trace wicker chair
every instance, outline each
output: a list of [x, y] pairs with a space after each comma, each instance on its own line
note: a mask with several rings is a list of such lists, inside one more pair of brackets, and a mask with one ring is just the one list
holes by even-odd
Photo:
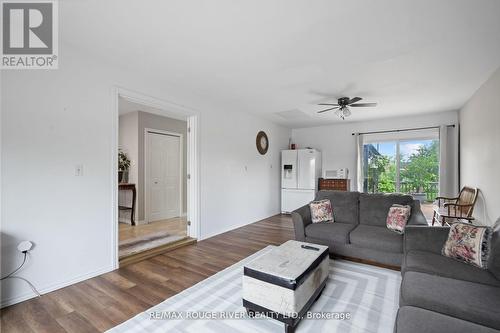
[[474, 219], [472, 215], [473, 211], [478, 195], [478, 189], [465, 186], [462, 189], [458, 197], [453, 198], [443, 197], [437, 197], [437, 206], [435, 207], [432, 222], [432, 226], [436, 222], [441, 222], [441, 225], [449, 224], [452, 221], [457, 221], [461, 220], [470, 222], [471, 224]]

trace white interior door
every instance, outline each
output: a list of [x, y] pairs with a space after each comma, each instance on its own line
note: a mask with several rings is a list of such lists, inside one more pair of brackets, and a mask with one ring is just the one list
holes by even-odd
[[180, 185], [181, 175], [181, 138], [177, 136], [148, 132], [147, 135], [147, 147], [146, 166], [147, 170], [146, 183], [146, 198], [148, 213], [148, 222], [161, 220], [180, 216], [180, 200], [181, 190]]

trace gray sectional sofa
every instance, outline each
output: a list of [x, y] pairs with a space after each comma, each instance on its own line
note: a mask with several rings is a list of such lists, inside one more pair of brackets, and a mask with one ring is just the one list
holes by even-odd
[[447, 237], [449, 228], [441, 227], [408, 226], [405, 231], [404, 252], [404, 259], [402, 265], [402, 273], [403, 277], [400, 293], [400, 308], [398, 312], [394, 332], [399, 333], [414, 333], [418, 332], [439, 333], [445, 332], [464, 333], [476, 332], [485, 333], [500, 333], [500, 226], [497, 222], [491, 241], [491, 250], [488, 261], [488, 269], [482, 269], [446, 257], [440, 254]]
[[386, 220], [389, 209], [393, 204], [411, 205], [412, 211], [408, 225], [427, 225], [426, 220], [420, 209], [420, 203], [408, 195], [394, 194], [370, 194], [355, 192], [327, 191], [319, 191], [316, 196], [316, 200], [330, 199], [333, 207], [335, 223], [311, 223], [310, 206], [306, 205], [292, 212], [296, 240], [320, 244], [329, 246], [330, 252], [334, 255], [361, 259], [391, 266], [400, 266], [403, 258], [403, 236], [387, 229]]
[[[330, 199], [334, 210], [335, 223], [312, 223], [308, 204], [292, 212], [296, 240], [328, 245], [331, 253], [335, 255], [358, 258], [393, 266], [401, 266], [401, 272], [403, 277], [400, 292], [400, 307], [398, 311], [394, 329], [394, 333], [447, 333], [500, 333], [500, 219], [494, 229], [487, 269], [483, 269], [443, 256], [441, 252], [449, 231], [449, 227], [429, 227], [421, 211], [419, 202], [413, 200], [411, 196], [401, 195], [366, 194], [355, 192], [319, 191], [315, 200]], [[403, 236], [386, 229], [386, 219], [389, 208], [393, 204], [409, 204], [413, 210]]]

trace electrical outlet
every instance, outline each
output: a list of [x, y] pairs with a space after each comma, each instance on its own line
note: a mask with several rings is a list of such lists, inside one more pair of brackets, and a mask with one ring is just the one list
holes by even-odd
[[83, 176], [83, 164], [79, 164], [75, 166], [75, 176]]

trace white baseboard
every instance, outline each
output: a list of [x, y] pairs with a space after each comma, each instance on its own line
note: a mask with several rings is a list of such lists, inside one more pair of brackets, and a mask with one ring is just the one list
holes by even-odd
[[[131, 225], [130, 220], [131, 219], [120, 219], [119, 217], [119, 223], [122, 223], [126, 224]], [[136, 225], [145, 224], [147, 224], [145, 220], [137, 220], [135, 221]]]
[[131, 224], [130, 219], [131, 218], [126, 218], [118, 217], [118, 222], [120, 223], [129, 224], [129, 225]]
[[199, 242], [200, 241], [208, 238], [213, 237], [226, 232], [254, 223], [271, 217], [281, 213], [280, 211], [276, 212], [270, 213], [270, 215], [266, 214], [264, 216], [266, 217], [258, 217], [254, 220], [252, 221], [235, 224], [227, 226], [215, 232], [210, 233], [205, 235], [199, 235], [201, 236], [197, 238]]
[[[48, 285], [37, 289], [43, 295], [52, 291], [69, 286], [76, 283], [83, 281], [114, 270], [114, 267], [107, 267], [85, 274], [76, 277], [69, 280], [53, 284]], [[4, 300], [4, 299], [1, 300], [0, 307], [1, 308], [25, 301], [29, 299], [37, 297], [33, 292], [28, 292], [14, 297], [12, 297]]]

